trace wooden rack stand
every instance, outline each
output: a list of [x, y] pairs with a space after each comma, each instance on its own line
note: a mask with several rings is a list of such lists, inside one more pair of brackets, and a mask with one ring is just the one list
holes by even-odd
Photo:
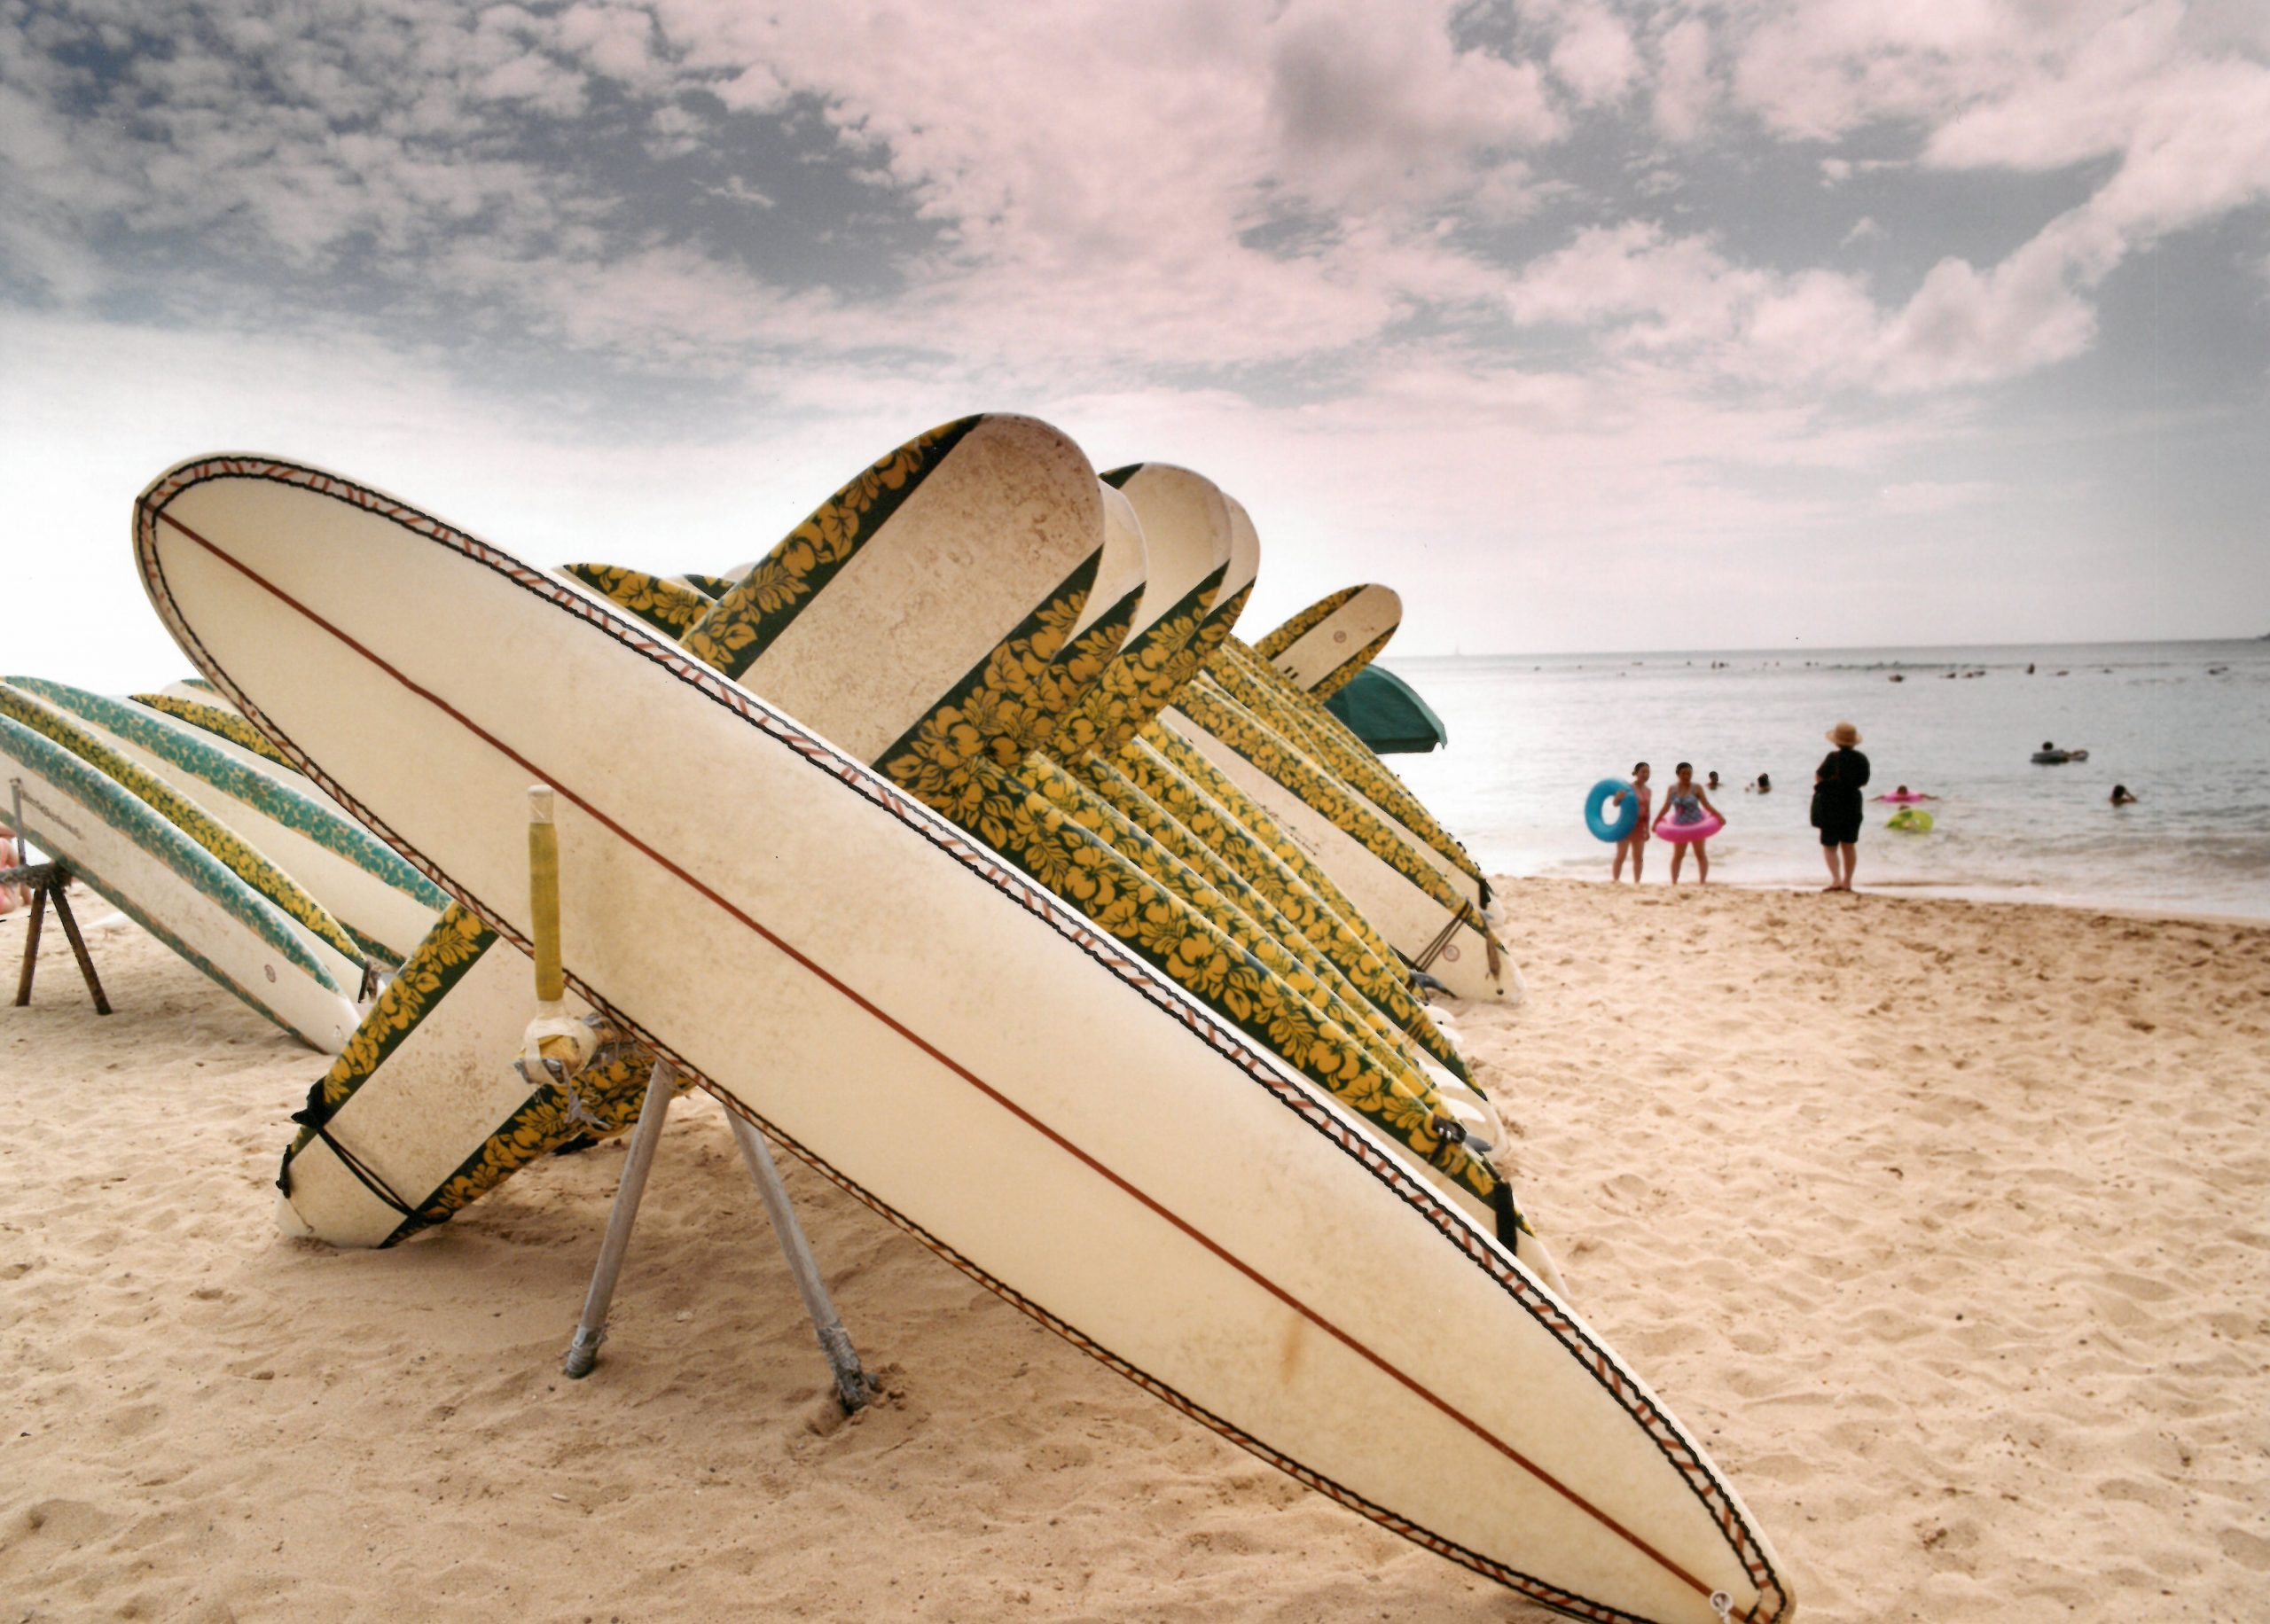
[[[0, 885], [20, 884], [31, 886], [30, 914], [14, 1004], [21, 1008], [30, 1003], [44, 917], [51, 903], [67, 940], [98, 1015], [106, 1016], [113, 1013], [66, 894], [73, 874], [62, 863], [51, 861], [0, 868]], [[20, 851], [24, 839], [19, 783], [11, 781], [11, 825]]]

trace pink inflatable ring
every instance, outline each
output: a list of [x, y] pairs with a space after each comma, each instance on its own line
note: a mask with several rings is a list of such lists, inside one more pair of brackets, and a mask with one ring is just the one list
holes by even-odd
[[1705, 839], [1717, 833], [1725, 826], [1724, 820], [1713, 815], [1705, 814], [1698, 822], [1682, 824], [1667, 818], [1655, 826], [1653, 832], [1658, 838], [1675, 844], [1693, 843]]

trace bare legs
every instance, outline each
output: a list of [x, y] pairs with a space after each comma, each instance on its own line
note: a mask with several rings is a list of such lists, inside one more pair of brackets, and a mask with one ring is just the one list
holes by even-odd
[[1644, 861], [1646, 837], [1642, 835], [1625, 836], [1617, 842], [1613, 865], [1611, 884], [1621, 879], [1625, 859], [1628, 853], [1632, 864], [1632, 878], [1635, 885], [1640, 881]]
[[1706, 839], [1691, 842], [1673, 843], [1671, 850], [1670, 884], [1678, 885], [1684, 858], [1691, 850], [1695, 859], [1698, 883], [1707, 884], [1709, 864]]
[[1851, 890], [1857, 857], [1857, 846], [1848, 842], [1837, 846], [1824, 845], [1821, 848], [1831, 882], [1824, 890], [1832, 892]]

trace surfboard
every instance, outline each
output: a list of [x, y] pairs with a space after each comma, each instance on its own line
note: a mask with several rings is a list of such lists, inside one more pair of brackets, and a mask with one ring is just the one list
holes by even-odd
[[143, 692], [130, 696], [133, 701], [205, 730], [247, 751], [262, 756], [277, 765], [296, 769], [297, 766], [274, 746], [223, 697], [190, 699], [171, 692]]
[[[1104, 476], [1128, 501], [1144, 535], [1147, 573], [1141, 601], [1122, 646], [1045, 747], [1048, 754], [1080, 777], [1105, 800], [1186, 856], [1172, 831], [1178, 828], [1246, 884], [1255, 886], [1302, 943], [1325, 959], [1397, 1027], [1463, 1079], [1463, 1062], [1409, 995], [1391, 950], [1342, 899], [1328, 899], [1262, 842], [1288, 845], [1280, 832], [1257, 832], [1204, 798], [1203, 791], [1162, 762], [1151, 768], [1148, 788], [1124, 777], [1134, 742], [1174, 698], [1196, 666], [1188, 647], [1230, 574], [1233, 541], [1243, 514], [1205, 477], [1170, 464], [1133, 465]], [[1259, 564], [1256, 537], [1241, 561], [1241, 580]]]
[[0, 714], [0, 785], [12, 785], [21, 799], [26, 836], [129, 917], [248, 1006], [310, 1047], [336, 1053], [356, 1025], [356, 1012], [297, 926], [215, 858], [120, 782], [43, 735]]
[[1342, 687], [1375, 658], [1398, 629], [1401, 616], [1400, 597], [1385, 585], [1369, 584], [1342, 589], [1293, 616], [1256, 642], [1254, 649], [1292, 683], [1321, 702]]
[[527, 943], [526, 839], [511, 811], [536, 779], [559, 793], [567, 975], [593, 1005], [938, 1254], [1144, 1388], [1344, 1504], [1538, 1601], [1596, 1618], [1763, 1624], [1789, 1616], [1789, 1584], [1752, 1518], [1699, 1446], [1585, 1323], [1344, 1110], [1051, 894], [825, 739], [604, 602], [394, 499], [289, 464], [238, 456], [182, 465], [138, 502], [137, 558], [157, 612], [203, 674], [499, 934]]
[[1298, 690], [1233, 635], [1225, 640], [1209, 664], [1203, 680], [1215, 684], [1280, 736], [1356, 793], [1436, 866], [1454, 888], [1487, 903], [1487, 881], [1472, 857], [1398, 777], [1311, 696]]
[[1478, 899], [1460, 896], [1436, 868], [1353, 795], [1258, 726], [1244, 709], [1223, 696], [1198, 695], [1165, 714], [1163, 723], [1226, 779], [1271, 815], [1298, 841], [1401, 956], [1443, 983], [1455, 997], [1517, 1003], [1525, 991], [1517, 969], [1492, 933]]
[[299, 926], [302, 939], [335, 986], [357, 996], [366, 979], [368, 961], [362, 945], [302, 887], [234, 832], [59, 710], [10, 683], [0, 679], [0, 714], [49, 739], [122, 785], [220, 862], [229, 871]]
[[575, 1139], [603, 1139], [634, 1124], [654, 1057], [636, 1044], [609, 1043], [566, 1085], [547, 1081], [533, 1089], [511, 1062], [534, 1007], [529, 964], [461, 904], [451, 903], [395, 976], [292, 1120], [300, 1125], [279, 1168], [277, 1220], [286, 1232], [344, 1246], [387, 1246], [447, 1220], [533, 1161]]
[[[1518, 1003], [1525, 986], [1484, 916], [1480, 881], [1462, 894], [1422, 847], [1228, 695], [1194, 687], [1178, 694], [1176, 705], [1159, 718], [1214, 769], [1287, 829], [1397, 953], [1464, 999]], [[1278, 664], [1358, 608], [1375, 613], [1393, 593], [1365, 587], [1311, 608], [1311, 626], [1285, 644]], [[1210, 637], [1211, 620], [1198, 634], [1208, 659], [1231, 632], [1226, 624]], [[1281, 627], [1264, 642], [1276, 642], [1287, 629]]]
[[239, 836], [286, 872], [351, 933], [361, 951], [390, 965], [402, 962], [429, 933], [446, 897], [387, 847], [322, 800], [299, 792], [278, 771], [263, 771], [223, 752], [214, 736], [149, 709], [45, 680], [9, 678], [6, 683], [59, 708], [102, 736], [129, 760]]

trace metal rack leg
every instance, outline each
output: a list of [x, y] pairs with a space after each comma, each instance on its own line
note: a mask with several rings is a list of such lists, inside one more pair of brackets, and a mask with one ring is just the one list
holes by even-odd
[[758, 1129], [736, 1113], [728, 1112], [732, 1131], [779, 1238], [822, 1350], [830, 1364], [840, 1400], [847, 1414], [858, 1411], [872, 1399], [873, 1389], [828, 1294], [768, 1146]]
[[676, 1073], [669, 1062], [658, 1060], [650, 1074], [638, 1120], [632, 1135], [621, 1182], [612, 1206], [609, 1222], [580, 1320], [563, 1365], [566, 1375], [578, 1379], [593, 1369], [603, 1338], [611, 1302], [674, 1089]]

